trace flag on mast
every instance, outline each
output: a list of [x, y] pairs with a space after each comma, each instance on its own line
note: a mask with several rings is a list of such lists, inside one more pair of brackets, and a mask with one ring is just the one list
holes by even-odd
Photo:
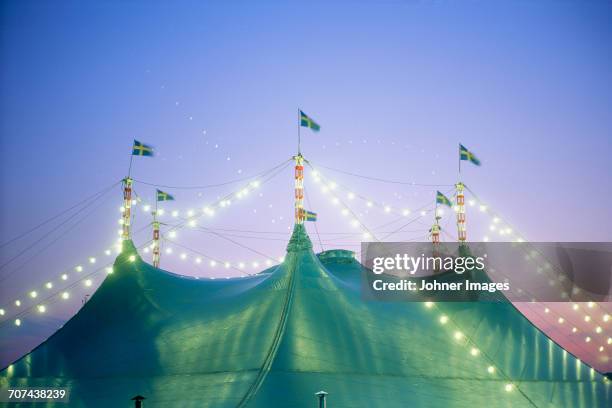
[[174, 200], [174, 197], [171, 195], [158, 189], [156, 191], [156, 199], [158, 202], [163, 201], [170, 201]]
[[320, 127], [315, 121], [300, 110], [299, 112], [300, 114], [300, 126], [309, 128], [316, 132], [320, 131]]
[[317, 221], [317, 213], [305, 210], [304, 211], [304, 219], [307, 221]]
[[439, 191], [437, 191], [436, 196], [436, 203], [446, 205], [450, 207], [452, 207], [452, 203], [444, 194]]
[[152, 146], [142, 143], [134, 139], [132, 154], [134, 156], [154, 156], [154, 150]]
[[478, 166], [482, 165], [481, 164], [480, 160], [475, 156], [473, 152], [469, 151], [466, 147], [461, 144], [459, 146], [460, 160], [467, 161], [469, 161], [474, 164]]

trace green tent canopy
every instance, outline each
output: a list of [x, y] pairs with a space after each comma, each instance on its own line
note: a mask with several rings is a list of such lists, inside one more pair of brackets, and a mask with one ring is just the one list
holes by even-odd
[[[70, 389], [70, 407], [130, 407], [134, 394], [146, 396], [145, 407], [284, 407], [317, 407], [316, 391], [328, 391], [328, 408], [353, 407], [611, 407], [610, 384], [604, 377], [561, 348], [529, 322], [508, 302], [442, 302], [427, 306], [422, 302], [367, 302], [361, 299], [361, 264], [339, 252], [315, 255], [303, 225], [296, 225], [283, 263], [253, 277], [199, 280], [156, 269], [137, 256], [133, 263], [128, 258], [138, 253], [129, 240], [115, 262], [114, 271], [76, 315], [44, 343], [0, 373], [0, 387], [64, 387]], [[45, 407], [45, 403], [24, 404], [11, 406]], [[441, 315], [447, 316], [448, 324], [440, 324]], [[46, 404], [64, 408], [64, 403]]]

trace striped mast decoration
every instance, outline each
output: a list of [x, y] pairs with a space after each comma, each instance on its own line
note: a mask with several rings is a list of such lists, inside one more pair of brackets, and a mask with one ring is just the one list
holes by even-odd
[[135, 155], [140, 156], [153, 156], [153, 148], [134, 139], [133, 143], [128, 172], [128, 176], [123, 181], [123, 193], [122, 236], [122, 240], [129, 240], [131, 235], [130, 227], [131, 223], [132, 191], [133, 180], [131, 177], [131, 171], [133, 162], [133, 158]]
[[301, 128], [302, 126], [310, 128], [312, 131], [317, 132], [320, 130], [320, 126], [311, 118], [304, 113], [298, 107], [298, 152], [294, 159], [296, 163], [295, 168], [295, 224], [302, 224], [306, 218], [306, 213], [304, 209], [304, 191], [303, 187], [304, 171], [304, 159], [301, 153]]
[[295, 224], [303, 224], [304, 216], [304, 207], [303, 203], [304, 193], [303, 189], [304, 167], [304, 160], [301, 154], [301, 111], [298, 107], [298, 120], [297, 124], [298, 128], [298, 154], [294, 158], [296, 164], [294, 176], [295, 182]]
[[456, 185], [456, 204], [455, 208], [457, 216], [458, 239], [461, 245], [466, 242], [466, 232], [465, 201], [464, 192], [465, 186], [461, 180], [461, 161], [463, 160], [468, 161], [477, 166], [481, 165], [480, 161], [473, 153], [460, 143], [459, 144], [459, 168], [458, 181]]
[[457, 226], [458, 240], [460, 244], [464, 244], [467, 238], [466, 229], [465, 199], [464, 194], [464, 185], [461, 181], [461, 164], [462, 158], [461, 156], [462, 146], [463, 145], [459, 144], [459, 156], [458, 177], [458, 181], [455, 186], [456, 188], [456, 202], [455, 206]]
[[153, 217], [152, 227], [153, 231], [153, 240], [152, 244], [153, 246], [152, 250], [153, 256], [153, 265], [155, 268], [159, 268], [160, 260], [160, 245], [159, 241], [160, 235], [160, 224], [157, 219], [158, 207], [158, 191], [157, 189], [155, 200], [155, 208], [152, 213]]

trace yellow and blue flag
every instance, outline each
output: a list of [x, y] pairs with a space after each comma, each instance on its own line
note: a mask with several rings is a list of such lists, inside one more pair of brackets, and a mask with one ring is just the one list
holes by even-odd
[[309, 128], [316, 132], [320, 131], [320, 127], [315, 121], [300, 110], [299, 112], [300, 114], [300, 126]]
[[157, 191], [156, 189], [157, 195], [156, 193], [156, 198], [158, 202], [161, 201], [169, 201], [174, 200], [174, 197], [171, 195], [158, 189]]
[[305, 211], [304, 213], [306, 222], [307, 221], [317, 221], [317, 214], [313, 212], [309, 211]]
[[444, 194], [439, 191], [437, 191], [436, 196], [436, 203], [446, 205], [450, 207], [452, 207], [452, 203]]
[[480, 160], [473, 154], [475, 153], [470, 152], [467, 148], [460, 144], [459, 146], [460, 160], [469, 161], [474, 164], [478, 166], [482, 165], [481, 164]]
[[134, 140], [133, 146], [132, 155], [141, 156], [153, 156], [154, 154], [153, 146], [147, 145], [136, 140]]

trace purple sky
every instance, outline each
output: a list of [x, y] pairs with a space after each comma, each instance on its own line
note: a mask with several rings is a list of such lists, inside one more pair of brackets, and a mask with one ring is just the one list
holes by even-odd
[[[480, 156], [482, 168], [464, 164], [463, 181], [529, 241], [610, 241], [612, 237], [609, 204], [612, 194], [612, 75], [612, 5], [608, 2], [472, 2], [468, 4], [399, 2], [318, 2], [314, 4], [194, 2], [146, 4], [138, 2], [54, 2], [6, 1], [0, 7], [0, 173], [3, 197], [0, 207], [0, 244], [5, 242], [125, 176], [133, 137], [156, 146], [157, 158], [136, 158], [132, 175], [138, 180], [173, 186], [204, 186], [253, 175], [290, 158], [296, 148], [296, 110], [300, 107], [322, 125], [321, 133], [303, 130], [303, 154], [314, 163], [366, 176], [428, 184], [451, 185], [457, 180], [457, 143], [461, 142]], [[86, 259], [96, 255], [96, 268], [104, 265], [103, 251], [116, 241], [121, 193], [118, 187], [17, 258], [11, 260], [58, 224], [52, 222], [34, 234], [0, 248], [0, 306], [10, 315], [15, 312], [14, 299], [26, 300], [25, 291], [42, 288], [46, 281], [56, 282], [64, 271], [82, 264], [86, 274], [95, 270]], [[287, 169], [268, 183], [201, 224], [254, 250], [276, 258], [283, 254], [292, 220], [292, 169]], [[384, 237], [418, 215], [418, 207], [432, 205], [436, 187], [381, 183], [321, 169], [324, 175], [338, 183], [337, 193], [377, 236]], [[35, 345], [76, 310], [84, 293], [91, 292], [104, 274], [98, 273], [90, 290], [78, 284], [70, 301], [50, 307], [46, 317], [24, 317], [24, 326], [0, 325], [0, 347], [14, 357]], [[319, 213], [318, 229], [325, 248], [358, 248], [362, 235], [306, 172], [309, 208]], [[247, 273], [262, 269], [265, 257], [211, 234], [180, 230], [176, 242], [234, 264], [244, 262]], [[209, 189], [167, 189], [177, 200], [162, 206], [167, 210], [197, 210], [239, 187], [240, 183]], [[162, 266], [178, 273], [201, 276], [239, 274], [195, 262], [196, 255], [173, 244], [173, 254], [162, 257]], [[488, 231], [490, 217], [468, 207], [468, 238], [505, 239]], [[432, 219], [426, 216], [387, 239], [423, 239]], [[348, 200], [349, 191], [393, 208], [390, 214], [358, 198]], [[135, 190], [146, 201], [152, 202], [154, 187], [136, 183]], [[144, 228], [151, 218], [137, 207], [135, 229]], [[442, 219], [448, 233], [456, 235], [451, 218]], [[412, 215], [401, 221], [395, 212], [410, 208]], [[139, 245], [150, 237], [147, 230], [134, 238]], [[314, 242], [319, 242], [312, 224], [308, 226]], [[0, 366], [8, 360], [3, 351]]]

